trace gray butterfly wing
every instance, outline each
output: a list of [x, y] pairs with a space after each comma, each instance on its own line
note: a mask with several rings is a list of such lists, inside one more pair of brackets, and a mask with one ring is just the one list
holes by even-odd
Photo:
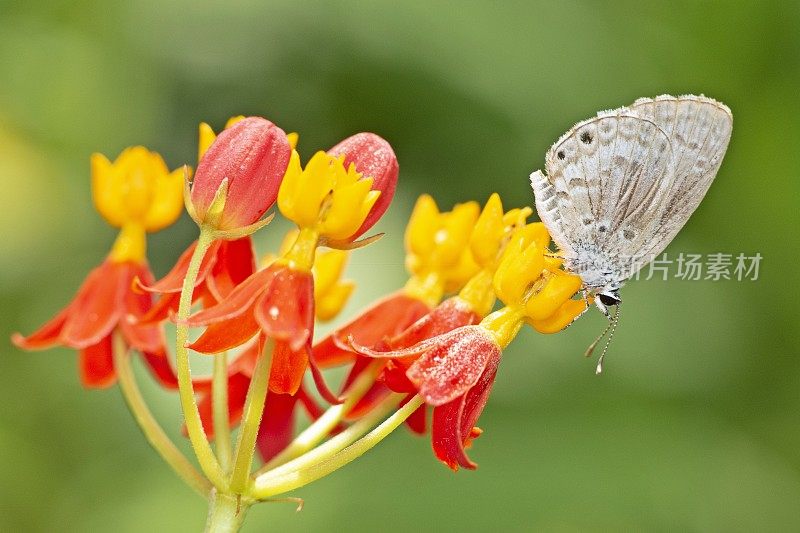
[[586, 270], [601, 270], [621, 282], [631, 276], [641, 265], [640, 258], [656, 231], [673, 182], [673, 164], [669, 136], [651, 120], [640, 117], [626, 108], [602, 113], [573, 127], [554, 144], [546, 155], [546, 176], [540, 170], [531, 174], [531, 183], [534, 190], [537, 212], [572, 269], [581, 276], [588, 287], [601, 284], [592, 273], [585, 274]]
[[686, 223], [705, 195], [716, 175], [726, 151], [732, 132], [732, 115], [730, 109], [723, 104], [707, 97], [690, 95], [675, 97], [664, 95], [654, 99], [644, 98], [638, 100], [629, 108], [638, 115], [652, 121], [669, 136], [673, 152], [674, 179], [669, 193], [670, 199], [660, 217], [660, 227], [645, 253], [652, 257], [658, 256]]

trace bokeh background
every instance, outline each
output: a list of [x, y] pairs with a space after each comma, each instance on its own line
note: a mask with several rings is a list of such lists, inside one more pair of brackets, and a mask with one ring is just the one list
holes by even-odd
[[[594, 312], [564, 333], [547, 337], [526, 330], [506, 353], [493, 394], [480, 423], [485, 432], [471, 452], [480, 469], [453, 474], [434, 460], [427, 441], [401, 430], [350, 467], [293, 494], [307, 499], [302, 514], [285, 504], [264, 504], [251, 510], [244, 531], [533, 531], [800, 531], [800, 338], [797, 279], [799, 211], [800, 11], [797, 2], [436, 2], [170, 1], [1, 1], [0, 11], [0, 338], [34, 329], [70, 299], [86, 272], [103, 258], [115, 236], [90, 206], [88, 160], [94, 150], [113, 157], [128, 145], [143, 144], [162, 153], [172, 168], [195, 159], [197, 123], [207, 121], [219, 128], [231, 114], [260, 114], [301, 135], [300, 151], [306, 156], [360, 130], [376, 131], [392, 142], [400, 159], [401, 179], [395, 203], [379, 227], [388, 235], [377, 244], [353, 255], [348, 274], [360, 285], [343, 318], [404, 282], [402, 232], [415, 197], [427, 191], [443, 206], [499, 192], [507, 206], [532, 205], [527, 174], [543, 165], [544, 150], [575, 122], [603, 109], [662, 93], [704, 93], [726, 102], [736, 115], [733, 138], [720, 173], [704, 202], [668, 252], [763, 254], [758, 281], [637, 281], [624, 289], [625, 311], [602, 378], [581, 353], [605, 322]], [[0, 356], [0, 531], [199, 531], [204, 523], [205, 502], [186, 489], [144, 442], [117, 389], [86, 391], [78, 384], [74, 353], [62, 349], [28, 355], [1, 341]], [[187, 217], [150, 239], [151, 264], [158, 275], [165, 273], [196, 231]], [[179, 441], [177, 399], [145, 385], [157, 413]], [[275, 225], [258, 237], [262, 252], [274, 245], [283, 226]]]

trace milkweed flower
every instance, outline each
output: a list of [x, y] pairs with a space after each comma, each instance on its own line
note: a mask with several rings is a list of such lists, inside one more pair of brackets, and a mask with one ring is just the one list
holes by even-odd
[[[211, 243], [200, 266], [192, 295], [192, 303], [201, 302], [203, 307], [210, 307], [228, 295], [234, 287], [252, 274], [256, 269], [255, 253], [250, 235], [238, 239], [228, 240], [217, 240]], [[136, 285], [140, 290], [162, 295], [150, 311], [139, 320], [143, 322], [160, 322], [170, 318], [170, 314], [177, 313], [182, 286], [198, 241], [194, 241], [184, 252], [170, 271], [161, 279], [151, 285], [146, 284], [138, 279]], [[218, 136], [206, 122], [199, 125], [198, 154], [198, 161], [201, 161]], [[225, 128], [229, 128], [234, 125], [245, 120], [245, 116], [234, 116], [227, 121]]]
[[[317, 152], [303, 169], [297, 152], [293, 152], [278, 195], [278, 205], [282, 213], [299, 227], [300, 231], [294, 243], [288, 251], [264, 269], [253, 274], [233, 290], [229, 296], [216, 305], [192, 315], [186, 322], [189, 326], [208, 326], [203, 334], [188, 347], [202, 353], [217, 353], [243, 344], [256, 335], [274, 340], [269, 390], [279, 394], [296, 394], [310, 361], [315, 312], [313, 267], [316, 248], [322, 241], [331, 246], [348, 246], [360, 233], [369, 229], [365, 224], [383, 190], [393, 191], [397, 177], [397, 162], [387, 142], [372, 134], [365, 133], [381, 148], [364, 149], [364, 141], [347, 145], [355, 151], [334, 156], [324, 152]], [[325, 387], [320, 374], [311, 360], [315, 379], [322, 393], [330, 400], [335, 398]], [[359, 172], [361, 168], [370, 169], [382, 177], [381, 185], [384, 189], [375, 190], [376, 180]], [[349, 156], [351, 162], [346, 168], [344, 163]]]
[[206, 225], [220, 231], [236, 232], [256, 224], [264, 213], [275, 203], [282, 178], [287, 168], [292, 151], [288, 138], [284, 131], [266, 119], [259, 117], [248, 117], [235, 122], [217, 136], [201, 158], [191, 186], [190, 199], [187, 203], [191, 217], [201, 226]]
[[[451, 211], [441, 212], [431, 196], [422, 194], [415, 204], [405, 232], [406, 266], [411, 276], [402, 289], [374, 303], [356, 317], [319, 341], [313, 348], [315, 361], [324, 368], [355, 362], [356, 354], [342, 345], [350, 336], [360, 345], [373, 346], [387, 338], [395, 337], [427, 313], [440, 302], [445, 290], [459, 290], [477, 267], [470, 256], [469, 240], [480, 213], [480, 205], [475, 201], [455, 205]], [[350, 379], [360, 372], [364, 365], [353, 366]]]
[[356, 346], [359, 352], [380, 357], [392, 357], [398, 361], [413, 360], [403, 375], [395, 372], [389, 377], [395, 390], [419, 394], [427, 405], [433, 406], [432, 445], [436, 457], [452, 469], [476, 467], [464, 451], [481, 432], [475, 425], [488, 399], [503, 351], [527, 322], [540, 332], [553, 333], [566, 327], [586, 310], [586, 301], [570, 299], [580, 289], [580, 279], [559, 269], [560, 261], [544, 256], [550, 238], [542, 223], [533, 223], [515, 232], [506, 246], [493, 279], [494, 292], [507, 306], [489, 315], [476, 325], [467, 325], [422, 341], [408, 348], [384, 352]]
[[[282, 394], [269, 391], [265, 398], [264, 411], [257, 435], [256, 446], [263, 460], [268, 461], [287, 446], [293, 438], [297, 408], [302, 406], [312, 421], [320, 416], [323, 412], [302, 384], [295, 395]], [[349, 252], [342, 250], [327, 250], [316, 254], [313, 267], [315, 311], [318, 320], [329, 320], [339, 312], [356, 285], [351, 281], [341, 279]], [[247, 392], [251, 384], [254, 368], [263, 348], [260, 344], [261, 338], [249, 343], [228, 366], [227, 390], [229, 421], [231, 428], [239, 424], [246, 401]], [[213, 437], [213, 392], [208, 386], [208, 381], [195, 381], [195, 390], [198, 391], [198, 382], [204, 388], [199, 395], [198, 405], [200, 417], [207, 435]], [[298, 230], [291, 230], [286, 235], [276, 254], [268, 254], [261, 259], [262, 264], [268, 265], [289, 251], [297, 239]]]
[[[496, 301], [492, 281], [505, 247], [514, 233], [525, 226], [526, 219], [532, 212], [530, 208], [512, 209], [505, 213], [499, 195], [492, 194], [470, 232], [468, 251], [478, 269], [457, 295], [444, 301], [399, 334], [385, 339], [383, 343], [375, 345], [367, 355], [373, 357], [385, 351], [384, 357], [390, 357], [394, 351], [410, 347], [427, 339], [444, 334], [457, 328], [477, 323], [490, 312]], [[416, 394], [416, 390], [406, 385], [407, 380], [397, 374], [404, 374], [408, 368], [409, 361], [393, 360], [388, 363], [379, 380], [396, 392]], [[382, 395], [373, 390], [353, 410], [350, 416], [357, 417], [370, 410], [389, 391], [379, 383], [374, 388], [384, 390]], [[407, 422], [413, 432], [425, 433], [425, 405]], [[358, 344], [351, 338], [348, 342]]]
[[160, 156], [139, 146], [124, 150], [113, 163], [101, 154], [94, 154], [91, 159], [92, 194], [95, 206], [106, 221], [121, 230], [109, 255], [101, 265], [90, 272], [72, 302], [41, 328], [27, 337], [15, 333], [12, 341], [22, 349], [38, 350], [60, 345], [79, 350], [80, 378], [86, 387], [107, 387], [114, 383], [116, 376], [113, 362], [112, 337], [115, 332], [121, 336], [125, 345], [141, 352], [152, 373], [165, 387], [176, 388], [177, 381], [166, 354], [161, 331], [153, 324], [138, 324], [128, 317], [140, 318], [148, 313], [152, 304], [151, 295], [133, 292], [132, 285], [134, 278], [150, 284], [154, 280], [145, 257], [146, 244], [145, 233], [157, 231], [173, 223], [181, 212], [184, 168], [170, 172]]

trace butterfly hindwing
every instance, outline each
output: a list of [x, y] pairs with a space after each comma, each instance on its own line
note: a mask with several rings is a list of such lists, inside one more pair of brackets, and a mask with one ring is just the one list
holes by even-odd
[[689, 95], [677, 97], [663, 95], [654, 99], [646, 98], [638, 99], [630, 109], [643, 117], [656, 123], [670, 138], [674, 159], [674, 179], [670, 193], [670, 200], [660, 218], [660, 230], [644, 253], [655, 257], [664, 250], [696, 209], [708, 190], [720, 166], [731, 136], [732, 128], [732, 115], [729, 108], [721, 103], [706, 97]]

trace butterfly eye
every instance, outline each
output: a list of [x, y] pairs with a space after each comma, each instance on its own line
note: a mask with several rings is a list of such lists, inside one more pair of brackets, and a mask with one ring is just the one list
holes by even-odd
[[598, 296], [602, 304], [606, 306], [612, 306], [616, 305], [620, 303], [620, 299], [616, 297], [609, 295], [605, 294], [601, 294]]

